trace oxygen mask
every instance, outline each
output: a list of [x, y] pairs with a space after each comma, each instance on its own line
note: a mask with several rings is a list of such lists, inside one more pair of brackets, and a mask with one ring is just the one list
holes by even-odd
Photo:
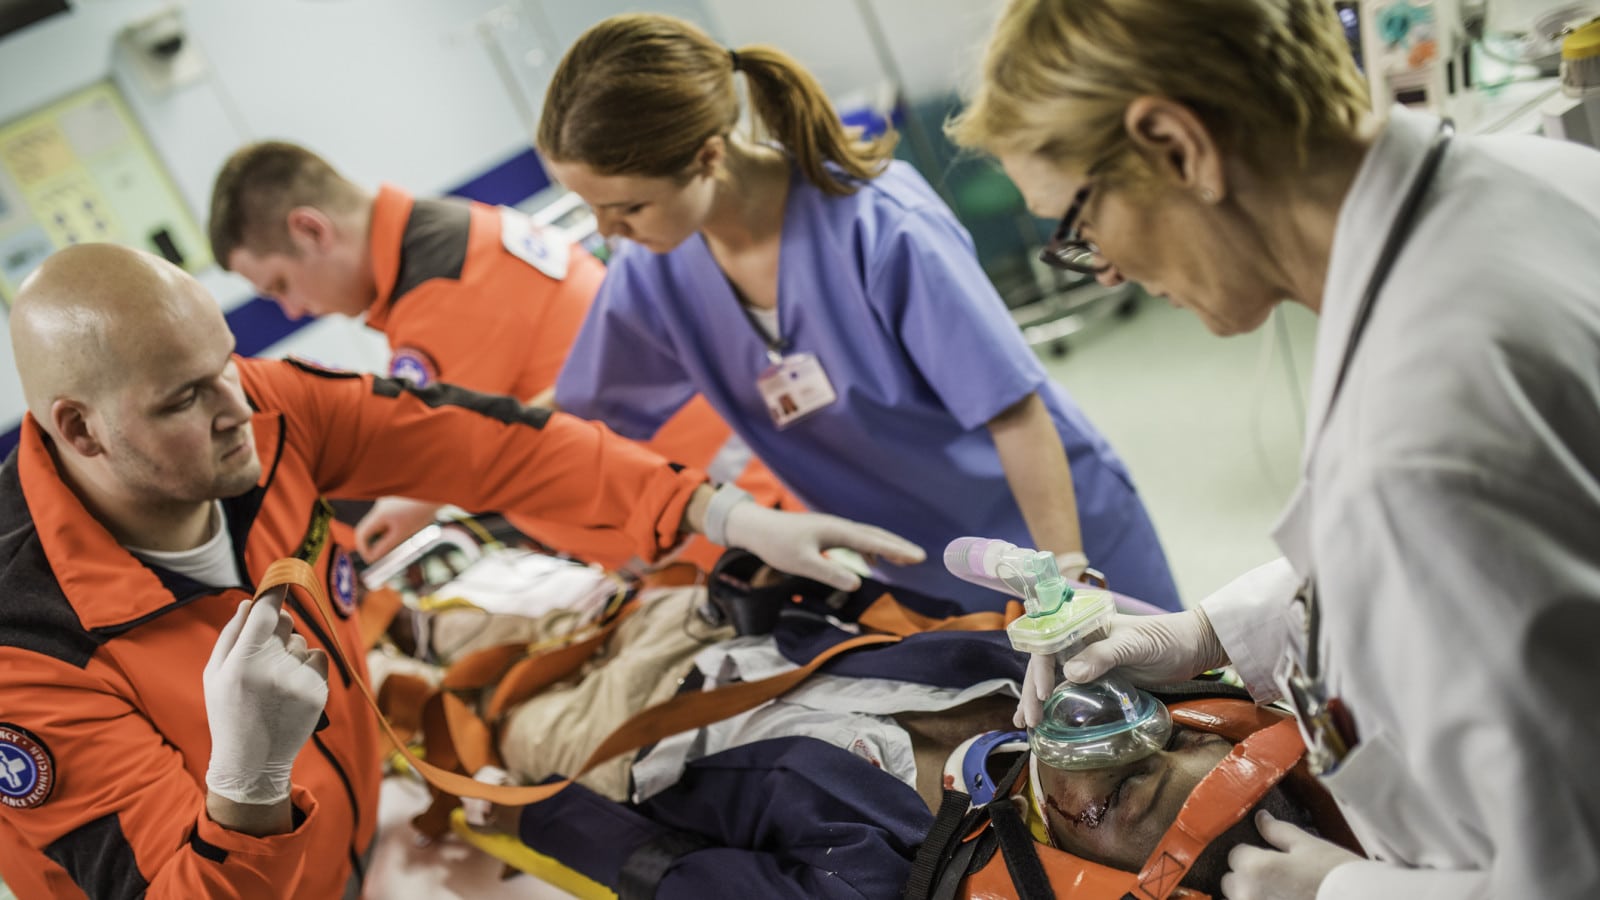
[[1058, 686], [1045, 704], [1041, 723], [1029, 731], [1029, 745], [1039, 762], [1063, 770], [1099, 769], [1132, 763], [1164, 748], [1171, 734], [1172, 722], [1166, 706], [1148, 692], [1136, 688], [1120, 676], [1108, 675], [1092, 682], [1077, 684], [1065, 682]]

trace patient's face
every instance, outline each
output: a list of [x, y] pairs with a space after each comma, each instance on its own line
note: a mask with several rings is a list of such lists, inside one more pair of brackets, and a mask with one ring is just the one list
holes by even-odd
[[1176, 726], [1166, 748], [1139, 761], [1120, 767], [1083, 771], [1065, 771], [1041, 764], [1038, 769], [1045, 813], [1052, 839], [1056, 847], [1087, 859], [1130, 871], [1138, 871], [1175, 818], [1194, 787], [1231, 751], [1232, 742], [1218, 735]]

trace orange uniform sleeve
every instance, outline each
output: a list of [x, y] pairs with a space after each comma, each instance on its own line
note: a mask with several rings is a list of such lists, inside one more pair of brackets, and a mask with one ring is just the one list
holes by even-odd
[[402, 380], [321, 370], [293, 361], [239, 360], [247, 390], [262, 408], [280, 411], [287, 422], [287, 452], [302, 454], [319, 490], [336, 498], [369, 499], [393, 495], [459, 505], [471, 511], [502, 511], [625, 535], [645, 560], [654, 560], [680, 542], [680, 527], [690, 495], [707, 480], [701, 472], [674, 464], [590, 421], [526, 406], [511, 397], [480, 394], [442, 383], [419, 389]]
[[384, 329], [396, 354], [418, 354], [438, 380], [476, 391], [511, 395], [526, 401], [554, 384], [604, 277], [604, 265], [583, 249], [573, 246], [566, 277], [557, 282], [518, 260], [510, 262], [507, 272], [494, 291], [437, 279], [417, 286], [395, 305]]
[[[0, 648], [0, 672], [6, 672], [5, 723], [11, 776], [31, 778], [39, 794], [0, 807], [4, 826], [55, 863], [60, 869], [4, 873], [23, 898], [73, 896], [75, 887], [88, 897], [213, 898], [293, 898], [299, 894], [307, 835], [318, 809], [309, 793], [295, 787], [296, 828], [288, 833], [258, 838], [220, 828], [205, 813], [204, 760], [188, 761], [160, 735], [143, 713], [117, 692], [115, 683], [85, 670], [17, 648]], [[19, 761], [19, 746], [33, 754], [34, 769]]]

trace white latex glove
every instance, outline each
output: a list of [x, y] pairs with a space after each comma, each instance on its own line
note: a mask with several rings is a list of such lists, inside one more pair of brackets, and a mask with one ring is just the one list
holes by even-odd
[[1137, 685], [1160, 685], [1186, 680], [1206, 670], [1227, 664], [1228, 658], [1204, 614], [1198, 607], [1177, 613], [1150, 616], [1116, 615], [1106, 638], [1092, 643], [1066, 663], [1063, 673], [1070, 682], [1079, 683], [1091, 681], [1114, 669]]
[[1222, 894], [1230, 900], [1314, 900], [1322, 883], [1333, 869], [1345, 863], [1359, 861], [1361, 857], [1332, 843], [1316, 837], [1261, 810], [1257, 812], [1255, 827], [1276, 851], [1240, 843], [1228, 854], [1229, 871], [1221, 880]]
[[1018, 708], [1013, 720], [1016, 727], [1036, 727], [1041, 721], [1044, 706], [1056, 686], [1056, 663], [1054, 654], [1031, 654], [1022, 685]]
[[[475, 827], [484, 828], [495, 824], [495, 804], [491, 801], [479, 798], [462, 797], [461, 802], [467, 823]], [[511, 776], [506, 770], [493, 766], [484, 766], [474, 773], [473, 778], [477, 781], [493, 785], [505, 786], [512, 784]]]
[[925, 560], [925, 553], [921, 548], [886, 530], [825, 514], [781, 512], [746, 500], [728, 510], [726, 528], [726, 546], [747, 549], [773, 568], [789, 574], [810, 578], [844, 591], [852, 591], [860, 586], [860, 577], [845, 567], [823, 556], [821, 551], [836, 547], [848, 548], [869, 557], [880, 557], [892, 563], [913, 564]]
[[415, 533], [433, 522], [441, 505], [398, 497], [385, 497], [377, 501], [355, 528], [357, 548], [363, 559], [369, 563], [375, 561]]
[[322, 650], [309, 650], [303, 637], [294, 633], [292, 619], [282, 608], [288, 588], [276, 588], [257, 601], [244, 601], [219, 636], [202, 677], [212, 748], [206, 780], [210, 792], [239, 804], [268, 805], [289, 797], [291, 769], [299, 752], [316, 728], [328, 696], [328, 658]]

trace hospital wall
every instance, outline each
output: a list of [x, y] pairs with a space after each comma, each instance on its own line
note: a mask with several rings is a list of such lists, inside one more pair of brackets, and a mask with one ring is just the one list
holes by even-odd
[[[911, 96], [949, 93], [957, 82], [951, 59], [966, 59], [999, 0], [871, 0], [866, 6], [883, 26], [892, 62], [876, 52], [857, 0], [822, 0], [801, 5], [765, 0], [656, 0], [647, 4], [587, 0], [583, 3], [488, 0], [278, 0], [268, 3], [196, 0], [180, 8], [188, 43], [204, 60], [201, 76], [169, 91], [149, 87], [116, 39], [122, 28], [169, 6], [155, 0], [97, 0], [0, 39], [0, 124], [98, 81], [114, 79], [194, 218], [203, 228], [211, 181], [225, 156], [244, 141], [289, 138], [322, 153], [359, 183], [394, 182], [420, 194], [454, 192], [494, 202], [525, 203], [548, 181], [529, 150], [528, 130], [560, 52], [589, 25], [611, 14], [642, 8], [685, 16], [732, 45], [776, 42], [814, 68], [829, 93], [847, 103], [876, 102], [893, 76], [902, 77]], [[381, 338], [356, 322], [335, 317], [315, 323], [290, 323], [270, 304], [255, 298], [246, 282], [213, 267], [197, 274], [225, 310], [245, 352], [274, 356], [293, 353], [359, 369], [381, 368], [387, 355]], [[0, 369], [0, 450], [8, 449], [25, 406], [13, 364]], [[0, 344], [9, 361], [9, 333]]]
[[[422, 194], [453, 192], [510, 205], [536, 203], [546, 177], [529, 148], [528, 130], [559, 55], [591, 23], [618, 12], [648, 7], [696, 20], [729, 46], [774, 43], [798, 57], [841, 105], [883, 103], [886, 84], [899, 79], [912, 103], [930, 113], [925, 130], [936, 131], [939, 102], [969, 76], [1001, 0], [658, 0], [651, 2], [535, 0], [192, 0], [181, 8], [189, 43], [204, 56], [203, 72], [194, 82], [167, 92], [150, 89], [113, 45], [123, 27], [165, 7], [162, 0], [76, 0], [72, 10], [0, 39], [0, 124], [109, 77], [117, 84], [195, 221], [203, 226], [211, 181], [226, 155], [249, 139], [284, 138], [307, 144], [369, 187], [388, 180]], [[1046, 363], [1128, 461], [1166, 543], [1184, 595], [1195, 600], [1231, 574], [1270, 555], [1267, 529], [1286, 496], [1299, 446], [1299, 419], [1290, 400], [1310, 358], [1309, 326], [1300, 321], [1293, 342], [1259, 335], [1228, 342], [1209, 341], [1189, 316], [1148, 310], [1073, 341], [1070, 355]], [[226, 312], [244, 351], [258, 355], [297, 354], [353, 368], [379, 369], [388, 357], [381, 336], [346, 318], [291, 323], [242, 280], [212, 267], [198, 275]], [[0, 455], [9, 451], [24, 404], [0, 318]], [[1298, 373], [1274, 347], [1300, 347]], [[1174, 382], [1196, 387], [1175, 401]], [[945, 172], [929, 171], [937, 186]]]

